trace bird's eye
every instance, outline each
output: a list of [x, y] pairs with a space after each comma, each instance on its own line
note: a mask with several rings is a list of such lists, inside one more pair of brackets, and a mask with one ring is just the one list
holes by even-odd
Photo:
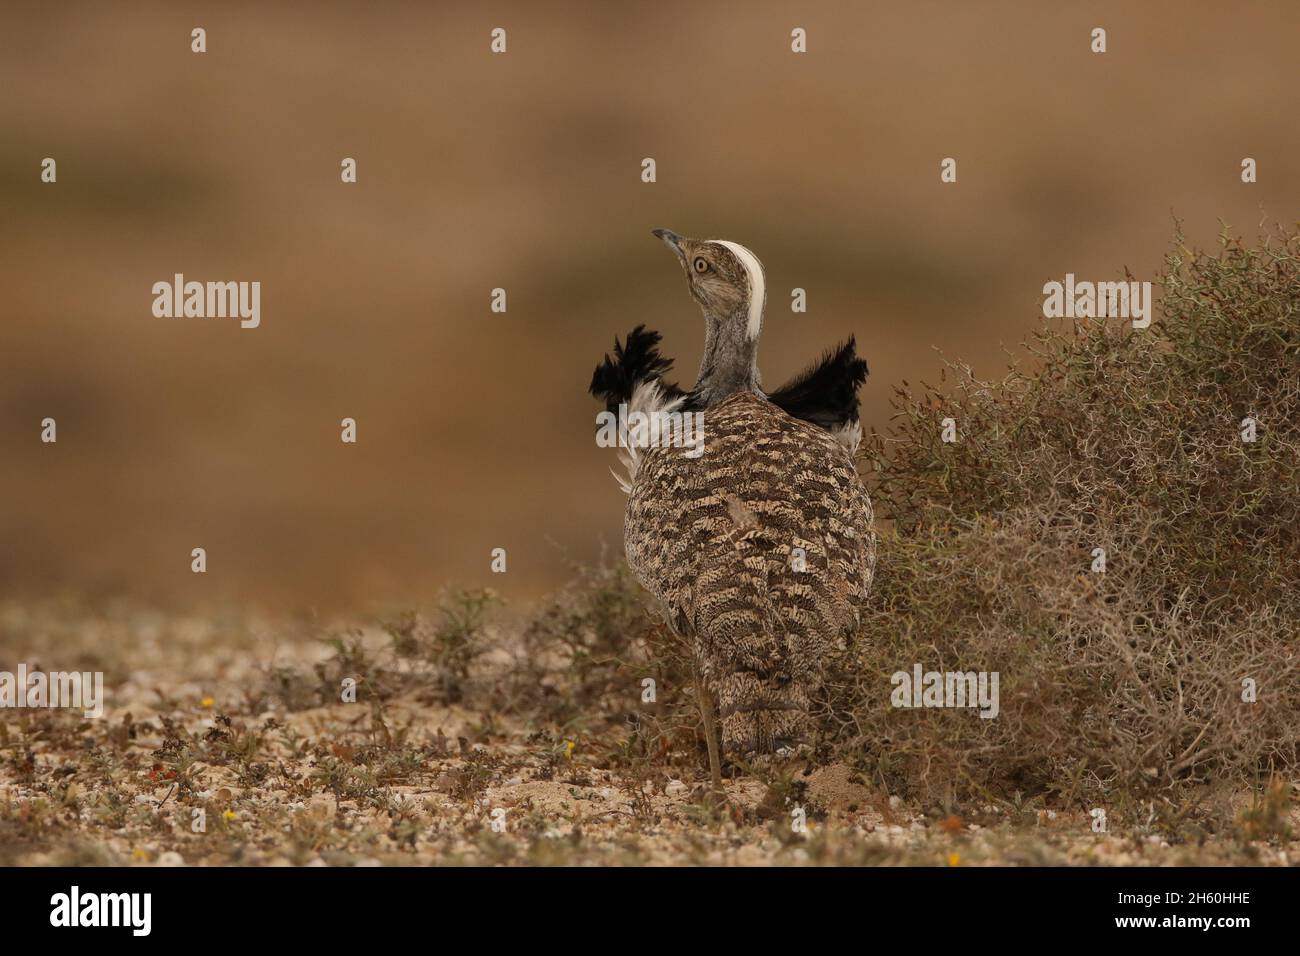
[[693, 264], [694, 268], [697, 273], [703, 273], [708, 271], [709, 265], [707, 261], [702, 257], [696, 257]]

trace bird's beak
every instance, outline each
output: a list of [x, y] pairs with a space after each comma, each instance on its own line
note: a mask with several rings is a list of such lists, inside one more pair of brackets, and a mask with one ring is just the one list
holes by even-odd
[[684, 238], [670, 230], [661, 228], [652, 230], [652, 234], [660, 239], [675, 252], [680, 259], [685, 260], [685, 252], [682, 246]]

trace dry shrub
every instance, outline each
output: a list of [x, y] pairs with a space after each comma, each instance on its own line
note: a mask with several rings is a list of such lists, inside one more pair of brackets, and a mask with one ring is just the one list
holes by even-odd
[[635, 681], [620, 659], [644, 663], [644, 636], [652, 624], [645, 612], [642, 593], [623, 564], [603, 562], [595, 566], [578, 568], [574, 580], [553, 597], [524, 625], [510, 681], [517, 710], [576, 734], [608, 722], [620, 720], [620, 714], [632, 708], [635, 701]]
[[[578, 569], [576, 578], [541, 609], [523, 629], [519, 655], [507, 683], [514, 691], [515, 710], [571, 736], [592, 735], [608, 738], [605, 750], [609, 765], [640, 765], [649, 760], [659, 762], [677, 750], [677, 756], [704, 752], [695, 708], [689, 656], [681, 638], [671, 634], [621, 559]], [[654, 682], [654, 701], [644, 700], [646, 678]]]
[[[1257, 784], [1272, 771], [1295, 774], [1300, 738], [1300, 355], [1300, 237], [1279, 228], [1251, 247], [1224, 234], [1214, 254], [1186, 249], [1180, 231], [1160, 277], [1161, 313], [1147, 330], [1095, 320], [1042, 329], [1029, 347], [1036, 361], [996, 382], [977, 381], [966, 367], [950, 364], [939, 386], [897, 390], [894, 424], [865, 445], [867, 476], [880, 515], [893, 530], [883, 536], [872, 608], [847, 663], [828, 689], [826, 747], [859, 762], [896, 790], [937, 800], [1055, 794], [1062, 800], [1178, 817], [1199, 784]], [[970, 710], [892, 708], [889, 676], [918, 662], [927, 671], [998, 671], [1001, 679], [999, 717], [986, 721]], [[942, 442], [940, 420], [956, 419], [959, 442]], [[1242, 702], [1243, 679], [1257, 682], [1258, 703]], [[1258, 421], [1256, 442], [1242, 441], [1242, 420]], [[1098, 546], [1108, 554], [1105, 574], [1090, 570]]]

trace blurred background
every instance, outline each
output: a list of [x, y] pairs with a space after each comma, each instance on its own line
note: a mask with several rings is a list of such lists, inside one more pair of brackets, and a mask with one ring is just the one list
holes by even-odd
[[[333, 4], [3, 4], [0, 25], [0, 596], [124, 597], [168, 606], [230, 602], [291, 610], [427, 600], [445, 585], [492, 585], [510, 599], [529, 600], [569, 578], [571, 564], [620, 553], [623, 498], [607, 470], [613, 455], [595, 446], [590, 372], [614, 338], [641, 322], [661, 330], [684, 383], [694, 381], [703, 325], [675, 260], [648, 231], [658, 227], [746, 243], [766, 264], [770, 305], [759, 359], [773, 386], [852, 332], [871, 366], [863, 422], [883, 426], [893, 383], [937, 378], [938, 349], [989, 376], [1041, 321], [1042, 284], [1072, 271], [1081, 278], [1153, 277], [1179, 216], [1191, 241], [1212, 244], [1223, 220], [1250, 237], [1263, 216], [1291, 222], [1300, 208], [1300, 92], [1295, 61], [1300, 5], [1288, 3], [662, 3]], [[235, 320], [155, 319], [151, 286], [180, 272], [190, 279], [262, 282], [262, 327], [243, 331]], [[341, 418], [358, 420], [359, 443], [339, 442]], [[957, 158], [958, 183], [940, 184], [939, 161]], [[190, 573], [191, 548], [207, 548], [208, 574]], [[490, 551], [507, 548], [508, 574], [490, 574]], [[507, 29], [508, 53], [489, 53], [491, 28]], [[42, 418], [58, 420], [58, 444], [39, 442]], [[1239, 181], [1244, 156], [1258, 160], [1259, 183]], [[508, 313], [489, 311], [491, 288], [507, 289]], [[1108, 30], [1108, 53], [1089, 52], [1094, 26]], [[808, 54], [790, 52], [792, 28], [807, 29]], [[340, 183], [342, 158], [357, 159], [358, 183]], [[789, 311], [794, 286], [808, 290], [808, 313]], [[40, 183], [40, 162], [57, 159], [58, 184]], [[208, 53], [189, 51], [193, 27], [206, 28]], [[640, 182], [642, 158], [656, 158], [658, 182]]]

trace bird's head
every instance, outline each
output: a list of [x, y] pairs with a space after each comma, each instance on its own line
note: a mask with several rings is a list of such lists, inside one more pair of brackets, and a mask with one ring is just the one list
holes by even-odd
[[700, 305], [708, 322], [722, 329], [736, 332], [745, 339], [756, 340], [761, 330], [765, 298], [765, 280], [763, 268], [757, 257], [747, 248], [737, 243], [724, 240], [698, 240], [681, 236], [668, 229], [654, 229], [653, 234], [664, 242], [677, 255], [687, 277], [691, 295]]

